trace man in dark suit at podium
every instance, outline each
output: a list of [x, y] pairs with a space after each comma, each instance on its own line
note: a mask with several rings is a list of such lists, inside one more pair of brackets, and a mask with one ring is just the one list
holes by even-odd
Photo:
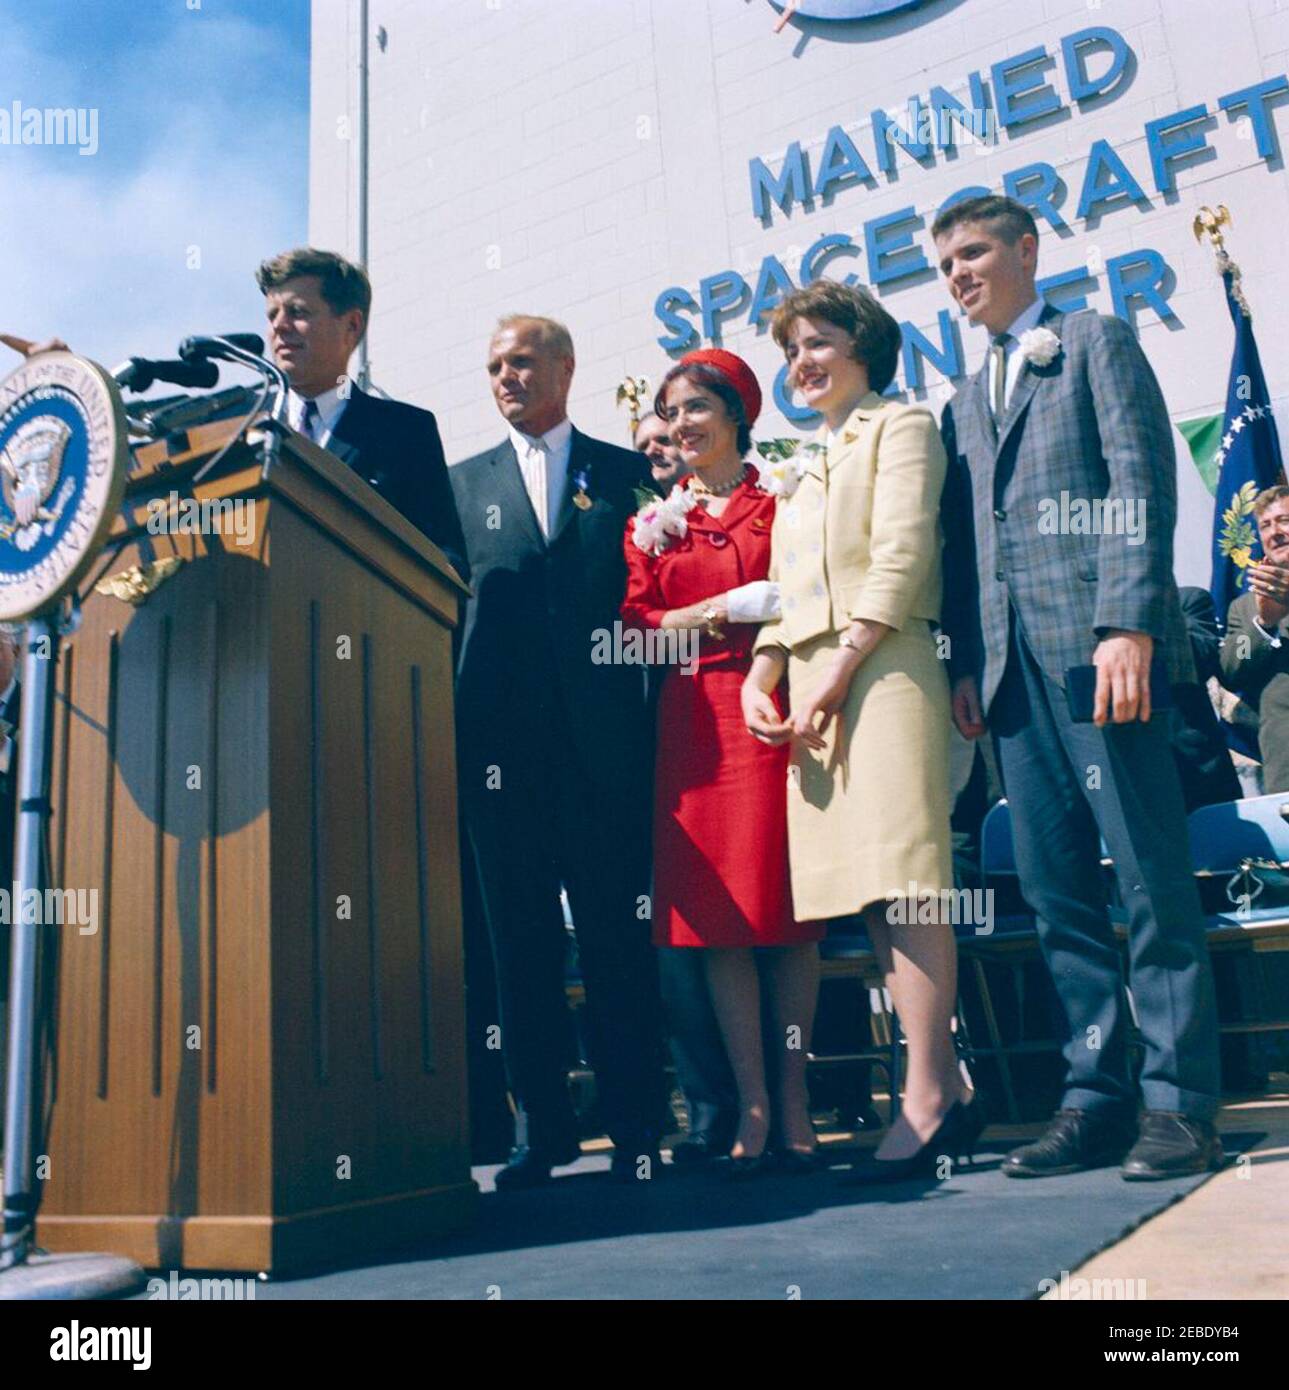
[[464, 546], [435, 416], [426, 410], [366, 393], [347, 376], [349, 360], [365, 333], [370, 315], [371, 287], [365, 271], [331, 252], [299, 247], [261, 263], [256, 279], [265, 298], [272, 354], [292, 385], [288, 411], [291, 426], [343, 460], [439, 548], [459, 574], [468, 579]]
[[498, 445], [450, 469], [474, 578], [459, 666], [457, 704], [463, 800], [496, 962], [503, 1052], [518, 1111], [515, 1151], [496, 1181], [501, 1189], [535, 1186], [578, 1156], [577, 1131], [567, 1085], [570, 1031], [565, 992], [566, 937], [558, 894], [567, 889], [587, 999], [588, 1042], [604, 1124], [615, 1144], [613, 1175], [626, 1180], [654, 1172], [663, 1104], [659, 1007], [646, 901], [653, 755], [642, 666], [596, 660], [598, 634], [612, 635], [625, 588], [624, 532], [638, 504], [632, 489], [649, 483], [646, 461], [633, 452], [591, 439], [570, 426], [566, 406], [575, 361], [568, 331], [549, 319], [515, 315], [500, 322], [489, 347], [488, 373], [508, 434]]

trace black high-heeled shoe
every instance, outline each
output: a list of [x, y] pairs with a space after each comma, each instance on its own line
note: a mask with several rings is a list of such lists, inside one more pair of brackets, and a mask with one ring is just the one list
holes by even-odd
[[919, 1178], [938, 1178], [939, 1161], [946, 1156], [954, 1163], [965, 1153], [969, 1163], [974, 1155], [974, 1146], [982, 1126], [983, 1109], [976, 1100], [967, 1108], [955, 1100], [932, 1135], [914, 1154], [898, 1160], [883, 1160], [872, 1157], [840, 1181], [847, 1186], [863, 1186], [904, 1181]]
[[807, 1150], [790, 1147], [785, 1147], [778, 1150], [776, 1156], [778, 1169], [782, 1172], [794, 1176], [805, 1175], [816, 1171], [819, 1166], [820, 1157], [817, 1147]]
[[774, 1156], [768, 1149], [755, 1156], [742, 1155], [737, 1157], [730, 1156], [722, 1176], [728, 1181], [742, 1181], [766, 1175], [772, 1171], [774, 1166]]

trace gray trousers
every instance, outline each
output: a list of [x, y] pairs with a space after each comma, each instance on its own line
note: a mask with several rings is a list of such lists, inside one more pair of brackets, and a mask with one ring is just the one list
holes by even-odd
[[1145, 1049], [1140, 1085], [1145, 1108], [1211, 1119], [1218, 1107], [1220, 1091], [1217, 1015], [1202, 912], [1190, 865], [1182, 792], [1169, 741], [1169, 713], [1160, 711], [1149, 722], [1099, 728], [1071, 720], [1064, 691], [1041, 671], [1013, 614], [1007, 667], [988, 714], [1011, 815], [1021, 891], [1036, 913], [1040, 943], [1070, 1026], [1064, 1108], [1131, 1112], [1136, 1105], [1126, 1051], [1128, 1017], [1122, 989], [1120, 957], [1103, 900], [1098, 833], [1104, 837], [1116, 867], [1122, 899], [1129, 914], [1129, 979]]

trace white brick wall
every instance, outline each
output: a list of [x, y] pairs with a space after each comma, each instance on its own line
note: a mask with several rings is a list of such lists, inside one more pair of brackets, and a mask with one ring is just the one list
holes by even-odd
[[[1289, 363], [1278, 345], [1289, 286], [1283, 251], [1289, 204], [1283, 172], [1267, 166], [1216, 105], [1218, 96], [1284, 72], [1289, 64], [1289, 0], [931, 0], [921, 12], [845, 31], [772, 34], [775, 13], [765, 0], [371, 0], [371, 22], [389, 33], [386, 53], [371, 41], [371, 266], [376, 301], [370, 342], [374, 379], [389, 392], [436, 410], [450, 461], [492, 444], [500, 432], [482, 366], [494, 319], [515, 309], [551, 314], [569, 323], [579, 352], [570, 413], [584, 430], [626, 442], [625, 414], [613, 404], [616, 385], [628, 371], [658, 381], [668, 366], [652, 307], [659, 292], [733, 266], [753, 283], [763, 256], [797, 254], [827, 231], [861, 238], [864, 221], [911, 204], [929, 221], [944, 197], [970, 182], [1001, 187], [1002, 173], [1039, 160], [1053, 164], [1069, 187], [1063, 209], [1073, 235], [1043, 234], [1044, 274], [1147, 245], [1163, 253], [1178, 276], [1171, 302], [1184, 326], [1172, 330], [1144, 311], [1137, 323], [1176, 419], [1221, 407], [1232, 338], [1219, 283], [1189, 230], [1199, 204], [1226, 202], [1236, 219], [1228, 244], [1245, 271], [1273, 397], [1289, 399]], [[761, 154], [776, 167], [793, 139], [817, 159], [829, 127], [842, 124], [872, 165], [870, 111], [897, 110], [936, 83], [961, 94], [968, 74], [1041, 43], [1058, 56], [1061, 37], [1094, 24], [1118, 29], [1137, 54], [1136, 77], [1116, 99], [1008, 134], [985, 155], [969, 148], [924, 170], [897, 151], [897, 177], [838, 191], [829, 204], [780, 213], [764, 229], [751, 210], [747, 160]], [[313, 243], [353, 252], [353, 146], [337, 133], [356, 96], [356, 3], [314, 0], [310, 235]], [[1202, 102], [1218, 117], [1208, 139], [1217, 157], [1181, 170], [1174, 202], [1155, 193], [1142, 127], [1147, 120]], [[1074, 218], [1088, 150], [1108, 138], [1150, 197], [1150, 210], [1111, 210], [1091, 230]], [[1183, 453], [1178, 574], [1184, 581], [1206, 583], [1211, 502]], [[936, 340], [936, 312], [948, 303], [941, 285], [931, 280], [885, 287], [886, 307]], [[767, 394], [781, 362], [771, 339], [734, 318], [723, 340], [756, 366]], [[962, 325], [969, 367], [982, 359], [983, 335]], [[770, 408], [757, 433], [793, 430]], [[929, 399], [937, 409], [945, 390], [928, 364]], [[1271, 115], [1282, 138], [1289, 141], [1289, 104]], [[1092, 303], [1108, 312], [1110, 293], [1102, 273]], [[1059, 60], [1047, 76], [1065, 100], [1065, 75]], [[834, 273], [865, 272], [862, 260], [841, 260]]]

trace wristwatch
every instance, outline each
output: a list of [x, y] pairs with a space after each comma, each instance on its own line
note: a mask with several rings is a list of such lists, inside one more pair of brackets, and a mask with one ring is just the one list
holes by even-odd
[[843, 633], [839, 639], [839, 644], [862, 656], [863, 652], [857, 643], [850, 637], [848, 633]]
[[702, 616], [706, 632], [711, 639], [718, 641], [724, 640], [725, 636], [720, 627], [721, 617], [718, 609], [714, 606], [710, 606], [703, 611]]

